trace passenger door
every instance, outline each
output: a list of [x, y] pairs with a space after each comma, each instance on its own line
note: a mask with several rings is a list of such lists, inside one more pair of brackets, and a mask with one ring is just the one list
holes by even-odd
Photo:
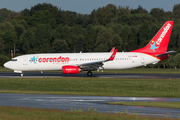
[[23, 57], [23, 65], [28, 65], [28, 58], [27, 57]]

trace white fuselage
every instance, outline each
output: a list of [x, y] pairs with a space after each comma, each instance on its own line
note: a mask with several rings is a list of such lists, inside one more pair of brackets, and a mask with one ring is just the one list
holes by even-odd
[[[4, 64], [5, 67], [16, 71], [37, 71], [56, 70], [62, 70], [62, 66], [69, 65], [73, 65], [77, 66], [84, 63], [89, 63], [99, 61], [101, 61], [109, 58], [112, 53], [108, 52], [103, 52], [105, 53], [59, 53], [35, 54], [23, 55], [16, 57]], [[104, 68], [102, 69], [111, 69], [109, 70], [116, 69], [125, 69], [137, 67], [142, 66], [149, 64], [156, 63], [160, 60], [157, 58], [147, 54], [131, 52], [117, 52], [117, 53], [113, 61], [104, 62], [102, 67]]]

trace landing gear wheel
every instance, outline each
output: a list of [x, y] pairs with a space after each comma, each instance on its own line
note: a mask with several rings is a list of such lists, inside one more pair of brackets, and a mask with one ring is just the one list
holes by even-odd
[[24, 73], [21, 73], [21, 77], [23, 77]]
[[87, 74], [87, 76], [92, 76], [92, 72], [90, 71], [88, 71]]

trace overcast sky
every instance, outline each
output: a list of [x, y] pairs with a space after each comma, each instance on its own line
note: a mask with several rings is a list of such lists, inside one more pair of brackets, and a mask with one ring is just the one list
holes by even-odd
[[2, 8], [6, 8], [10, 10], [12, 10], [16, 12], [19, 12], [25, 9], [25, 8], [29, 9], [33, 6], [39, 3], [49, 3], [60, 8], [62, 9], [60, 10], [65, 10], [74, 11], [78, 13], [86, 14], [90, 14], [93, 9], [97, 9], [100, 7], [102, 7], [108, 5], [109, 3], [113, 4], [117, 6], [121, 6], [123, 7], [128, 6], [133, 9], [135, 9], [140, 5], [145, 9], [149, 11], [149, 13], [152, 8], [161, 8], [165, 11], [172, 11], [174, 5], [176, 4], [180, 4], [180, 0], [0, 0], [0, 9]]

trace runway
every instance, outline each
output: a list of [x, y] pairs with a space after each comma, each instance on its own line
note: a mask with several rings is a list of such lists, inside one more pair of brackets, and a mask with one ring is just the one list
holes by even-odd
[[17, 106], [24, 107], [45, 108], [58, 109], [65, 110], [76, 109], [76, 110], [80, 109], [84, 111], [85, 107], [87, 112], [89, 110], [87, 109], [92, 107], [92, 112], [94, 109], [98, 109], [96, 111], [103, 113], [105, 113], [109, 112], [109, 113], [122, 112], [128, 111], [129, 114], [135, 113], [137, 114], [154, 116], [158, 116], [165, 117], [169, 114], [166, 113], [170, 113], [170, 117], [176, 118], [180, 116], [180, 109], [161, 108], [153, 107], [134, 106], [114, 105], [105, 104], [108, 102], [119, 102], [130, 101], [134, 100], [134, 102], [140, 101], [161, 102], [180, 102], [180, 98], [165, 98], [145, 97], [116, 97], [96, 96], [86, 96], [66, 95], [49, 95], [29, 94], [12, 94], [0, 93], [0, 106]]
[[[116, 102], [133, 101], [134, 99], [134, 102], [140, 101], [151, 102], [180, 102], [180, 98], [166, 98], [144, 97], [117, 97], [95, 96], [86, 96], [64, 95], [50, 95], [28, 94], [12, 94], [0, 93], [0, 106], [14, 106], [27, 107], [44, 108], [48, 108], [65, 110], [69, 110], [72, 108], [77, 110], [79, 109], [84, 110], [85, 108], [87, 109], [92, 107], [93, 109], [91, 110], [97, 109], [96, 111], [104, 113], [109, 112], [109, 113], [122, 112], [128, 111], [129, 114], [135, 113], [137, 114], [155, 116], [159, 116], [164, 117], [169, 115], [166, 113], [169, 113], [171, 117], [176, 118], [180, 117], [180, 109], [161, 108], [155, 107], [134, 106], [114, 105], [105, 104], [108, 102]], [[180, 74], [141, 74], [125, 73], [121, 74], [109, 73], [93, 73], [92, 77], [103, 78], [121, 78], [142, 79], [180, 79]], [[82, 73], [74, 75], [65, 75], [59, 72], [47, 72], [43, 73], [37, 72], [26, 72], [23, 77], [20, 77], [20, 74], [15, 73], [11, 72], [0, 72], [0, 78], [52, 78], [73, 77], [87, 77], [86, 73]]]
[[[90, 77], [107, 78], [126, 78], [143, 79], [180, 79], [180, 74], [148, 74], [132, 73], [103, 73], [99, 72], [101, 73], [93, 73], [93, 76]], [[0, 78], [50, 78], [67, 77], [88, 77], [86, 73], [74, 74], [63, 74], [60, 72], [46, 72], [42, 73], [38, 72], [25, 72], [23, 77], [20, 76], [20, 74], [12, 72], [0, 72]]]

